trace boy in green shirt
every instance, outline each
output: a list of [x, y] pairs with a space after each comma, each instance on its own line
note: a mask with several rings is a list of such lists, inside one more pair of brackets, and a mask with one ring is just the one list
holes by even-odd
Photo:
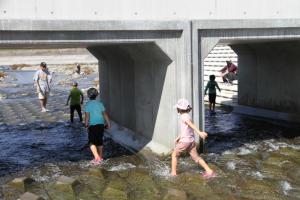
[[[211, 75], [209, 76], [210, 80], [207, 84], [205, 90], [205, 96], [207, 92], [208, 89], [209, 91], [209, 109], [211, 113], [215, 113], [216, 94], [216, 89], [217, 87], [220, 93], [221, 91], [218, 85], [218, 84], [215, 80], [215, 75]], [[213, 105], [213, 109], [212, 111], [212, 107]]]
[[79, 116], [80, 122], [84, 121], [83, 120], [82, 117], [81, 106], [83, 103], [84, 96], [83, 95], [82, 91], [77, 88], [78, 84], [78, 83], [74, 81], [72, 84], [73, 88], [72, 88], [68, 97], [68, 99], [66, 105], [68, 105], [69, 101], [70, 100], [71, 100], [70, 105], [70, 122], [73, 123], [74, 113], [75, 109], [76, 110]]

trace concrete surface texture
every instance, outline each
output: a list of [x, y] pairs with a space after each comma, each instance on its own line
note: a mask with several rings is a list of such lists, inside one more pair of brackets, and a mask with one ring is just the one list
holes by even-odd
[[179, 0], [132, 0], [128, 1], [120, 0], [112, 0], [108, 1], [100, 0], [91, 0], [87, 1], [83, 0], [26, 0], [26, 3], [21, 3], [17, 0], [0, 0], [0, 19], [50, 19], [54, 20], [61, 19], [68, 19], [77, 20], [81, 19], [88, 20], [151, 20], [206, 19], [264, 19], [295, 18], [299, 18], [300, 1], [296, 0], [250, 0], [189, 0], [185, 1]]
[[[150, 144], [160, 144], [162, 148], [151, 147], [154, 151], [165, 152], [174, 147], [173, 141], [178, 134], [178, 121], [176, 111], [172, 108], [179, 98], [185, 97], [191, 102], [193, 109], [192, 117], [196, 125], [203, 129], [204, 125], [203, 85], [204, 77], [204, 60], [216, 44], [226, 44], [231, 46], [238, 55], [243, 53], [235, 47], [252, 45], [258, 54], [255, 58], [253, 53], [248, 56], [252, 62], [257, 58], [262, 63], [254, 66], [245, 62], [238, 63], [241, 69], [247, 68], [257, 79], [268, 71], [274, 69], [267, 63], [272, 57], [272, 48], [267, 48], [262, 44], [253, 43], [274, 43], [280, 41], [290, 40], [295, 51], [298, 43], [292, 42], [300, 39], [300, 20], [282, 20], [209, 20], [187, 21], [122, 21], [44, 20], [42, 16], [36, 20], [14, 20], [12, 16], [0, 21], [0, 48], [73, 48], [77, 47], [86, 48], [99, 60], [100, 86], [102, 88], [101, 95], [113, 118], [119, 123], [134, 130], [138, 134], [148, 138]], [[283, 59], [292, 59], [289, 63], [292, 71], [286, 74], [281, 71], [272, 70], [273, 81], [279, 77], [288, 77], [293, 71], [296, 75], [299, 71], [294, 71], [296, 64], [296, 54], [279, 56], [279, 50], [276, 54], [281, 63]], [[291, 97], [292, 92], [287, 92], [282, 102], [289, 101], [289, 105], [297, 105], [296, 100]], [[254, 106], [264, 107], [269, 100], [260, 99], [256, 96], [248, 98], [258, 98]], [[286, 43], [274, 44], [277, 49], [287, 50]], [[278, 88], [271, 87], [267, 91], [269, 95], [278, 92]], [[260, 75], [253, 70], [266, 64]], [[257, 80], [257, 84], [272, 86], [262, 80]], [[2, 5], [11, 5], [10, 1], [1, 1]], [[60, 9], [67, 1], [59, 1]], [[241, 86], [247, 92], [254, 89]], [[56, 1], [52, 1], [51, 5], [56, 7]], [[273, 67], [280, 69], [280, 63]], [[274, 105], [282, 101], [277, 99]], [[36, 12], [40, 12], [37, 4]], [[290, 111], [290, 109], [283, 108], [284, 111]], [[279, 91], [287, 89], [288, 85]], [[275, 87], [281, 87], [280, 83]], [[279, 98], [276, 94], [273, 98]]]

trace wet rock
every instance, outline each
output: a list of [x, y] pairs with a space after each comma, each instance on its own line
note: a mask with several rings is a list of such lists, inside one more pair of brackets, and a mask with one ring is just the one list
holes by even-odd
[[159, 191], [155, 183], [152, 179], [147, 172], [135, 170], [132, 170], [130, 174], [128, 178], [127, 177], [127, 182], [128, 182], [130, 186], [129, 188], [130, 190], [129, 195], [128, 193], [130, 199], [147, 199], [151, 200], [156, 199], [160, 199], [158, 193], [159, 195]]
[[295, 181], [295, 183], [297, 183], [300, 187], [300, 170], [299, 166], [295, 166], [291, 168], [287, 171], [287, 175], [290, 179]]
[[90, 168], [88, 171], [87, 175], [96, 177], [100, 178], [104, 178], [102, 171], [100, 168]]
[[65, 176], [60, 176], [57, 181], [56, 184], [55, 188], [60, 191], [65, 192], [74, 193], [75, 191], [76, 186], [78, 186], [80, 184], [79, 181], [73, 178]]
[[187, 195], [191, 196], [193, 200], [193, 198], [198, 199], [196, 198], [213, 199], [222, 199], [217, 196], [208, 184], [208, 181], [210, 180], [204, 180], [201, 176], [200, 174], [190, 173], [191, 172], [186, 172], [181, 174], [180, 174], [176, 181], [178, 185], [180, 185], [182, 189], [183, 189], [189, 194]]
[[112, 188], [108, 186], [103, 192], [102, 194], [102, 198], [105, 200], [126, 200], [128, 199], [127, 196], [126, 192], [124, 191], [113, 188]]
[[276, 190], [276, 186], [277, 182], [273, 183], [275, 185], [273, 186], [269, 183], [268, 182], [251, 179], [248, 179], [245, 187], [241, 187], [241, 192], [240, 196], [244, 198], [253, 199], [255, 196], [255, 199], [262, 200], [280, 200], [282, 199], [282, 195], [279, 194]]
[[51, 198], [51, 199], [60, 200], [74, 200], [76, 196], [80, 190], [80, 182], [77, 180], [73, 178], [65, 176], [60, 176], [55, 184], [51, 184], [46, 187], [48, 193]]
[[169, 188], [171, 189], [168, 189], [166, 194], [163, 198], [163, 200], [187, 200], [187, 196], [185, 192], [181, 190], [175, 189]]
[[33, 179], [26, 177], [18, 177], [20, 178], [15, 178], [15, 179], [8, 183], [8, 185], [20, 191], [25, 192], [30, 186], [31, 185], [35, 182]]
[[85, 191], [89, 190], [93, 191], [93, 193], [97, 195], [101, 195], [101, 194], [105, 187], [106, 182], [104, 178], [100, 177], [100, 178], [96, 176], [83, 175], [79, 177], [80, 182], [84, 183], [84, 185], [88, 188], [83, 188], [84, 190], [83, 192], [80, 193], [85, 193], [84, 191]]
[[265, 160], [262, 162], [265, 164], [273, 165], [281, 167], [283, 166], [283, 164], [289, 161], [289, 158], [285, 156], [283, 156], [277, 153], [271, 153], [269, 157]]
[[45, 199], [41, 197], [29, 192], [27, 192], [23, 194], [20, 198], [20, 200], [43, 200]]
[[268, 164], [265, 164], [265, 163], [261, 165], [260, 170], [263, 176], [264, 177], [265, 177], [277, 180], [284, 179], [286, 179], [287, 175], [286, 171], [281, 167]]

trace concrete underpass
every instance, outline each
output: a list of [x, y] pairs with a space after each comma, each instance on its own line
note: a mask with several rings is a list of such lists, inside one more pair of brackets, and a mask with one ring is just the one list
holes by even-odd
[[[291, 120], [290, 116], [296, 119], [296, 114], [299, 110], [299, 98], [294, 91], [299, 87], [296, 83], [299, 72], [297, 68], [297, 40], [300, 34], [297, 21], [250, 20], [246, 23], [239, 21], [220, 21], [212, 20], [159, 22], [151, 21], [146, 23], [120, 21], [110, 22], [82, 21], [64, 21], [63, 26], [61, 21], [32, 21], [22, 20], [22, 27], [10, 21], [3, 20], [1, 25], [0, 48], [61, 48], [76, 47], [87, 48], [99, 61], [99, 65], [101, 96], [108, 108], [113, 120], [122, 125], [132, 130], [139, 136], [146, 138], [144, 146], [148, 146], [156, 152], [167, 152], [174, 146], [173, 141], [178, 133], [176, 111], [172, 108], [179, 98], [185, 97], [192, 103], [194, 121], [200, 128], [204, 128], [204, 109], [203, 92], [204, 60], [216, 44], [228, 44], [238, 56], [239, 73], [238, 98], [239, 106], [236, 111], [248, 114], [258, 113], [257, 111], [253, 112], [249, 107], [268, 109], [272, 114], [260, 114], [266, 117], [274, 115], [273, 111], [284, 113], [282, 119]], [[283, 86], [287, 81], [291, 82]]]

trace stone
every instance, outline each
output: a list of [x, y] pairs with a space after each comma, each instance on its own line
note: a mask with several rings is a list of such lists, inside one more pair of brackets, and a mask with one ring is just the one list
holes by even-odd
[[16, 178], [12, 180], [12, 181], [8, 183], [8, 185], [17, 189], [23, 192], [25, 192], [31, 184], [35, 182], [33, 179], [26, 177], [18, 177], [20, 178]]
[[55, 189], [60, 190], [58, 191], [65, 192], [74, 193], [75, 191], [75, 187], [79, 185], [79, 181], [78, 181], [75, 179], [70, 177], [64, 176], [60, 176], [58, 179], [57, 183], [56, 181]]
[[166, 194], [163, 198], [163, 200], [187, 200], [187, 196], [186, 192], [181, 190], [171, 188], [169, 189], [168, 189]]
[[41, 197], [29, 192], [27, 192], [23, 194], [20, 198], [20, 200], [43, 200], [45, 199]]
[[105, 187], [105, 179], [94, 176], [93, 176], [84, 175], [80, 176], [80, 182], [84, 183], [85, 187], [86, 186], [96, 194], [99, 195], [101, 194]]
[[88, 175], [100, 178], [104, 178], [102, 171], [100, 168], [90, 168], [87, 173]]
[[128, 182], [130, 186], [129, 187], [130, 192], [129, 193], [129, 198], [132, 199], [147, 199], [151, 200], [156, 199], [160, 199], [158, 193], [159, 195], [159, 191], [155, 183], [152, 179], [147, 172], [138, 171], [136, 170], [132, 170], [130, 174], [128, 178], [127, 177], [127, 182]]
[[126, 192], [124, 191], [113, 188], [112, 188], [108, 186], [103, 192], [102, 194], [102, 198], [105, 200], [126, 200], [128, 199], [127, 196]]

